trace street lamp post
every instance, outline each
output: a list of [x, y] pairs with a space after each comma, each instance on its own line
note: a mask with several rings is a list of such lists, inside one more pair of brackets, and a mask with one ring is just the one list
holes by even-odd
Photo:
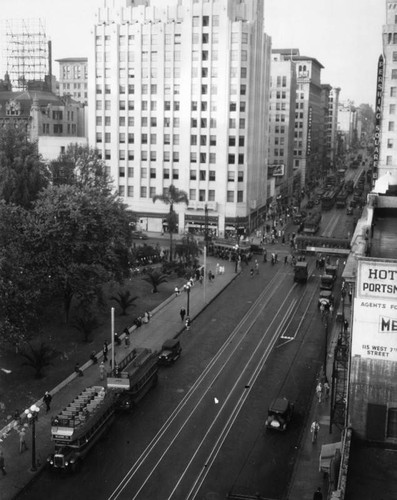
[[184, 285], [184, 288], [187, 293], [187, 301], [186, 314], [189, 319], [190, 315], [190, 293], [191, 285], [188, 281], [188, 283]]
[[326, 378], [327, 358], [328, 336], [328, 311], [324, 311], [323, 322], [325, 334], [325, 339], [324, 358], [324, 375]]
[[239, 250], [239, 246], [237, 243], [234, 247], [235, 253], [235, 273], [239, 272], [238, 271], [238, 259], [239, 255], [238, 250]]
[[37, 470], [36, 459], [36, 431], [35, 424], [38, 418], [38, 416], [40, 409], [38, 406], [34, 405], [33, 404], [30, 408], [25, 410], [25, 414], [27, 418], [31, 425], [32, 431], [32, 463], [31, 468], [32, 472]]

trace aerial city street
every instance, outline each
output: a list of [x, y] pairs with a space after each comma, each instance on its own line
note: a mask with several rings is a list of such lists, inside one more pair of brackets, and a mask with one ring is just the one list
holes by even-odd
[[350, 500], [397, 499], [397, 316], [396, 299], [397, 129], [394, 124], [397, 90], [397, 0], [335, 0], [332, 6], [308, 0], [71, 0], [66, 11], [60, 0], [5, 0], [1, 26], [3, 47], [0, 63], [0, 496], [0, 500], [91, 500]]

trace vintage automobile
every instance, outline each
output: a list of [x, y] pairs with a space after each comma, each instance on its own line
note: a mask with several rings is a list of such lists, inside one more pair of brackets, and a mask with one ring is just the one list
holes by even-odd
[[334, 305], [334, 297], [331, 291], [329, 290], [321, 290], [319, 295], [318, 304], [318, 308], [320, 308], [322, 304], [323, 305], [325, 309], [329, 309], [330, 305]]
[[134, 231], [131, 233], [131, 237], [134, 239], [139, 239], [144, 240], [148, 239], [148, 236], [142, 232], [140, 231]]
[[175, 362], [180, 356], [182, 349], [180, 343], [177, 339], [169, 339], [163, 343], [161, 352], [158, 358], [158, 363], [161, 365], [169, 365]]
[[268, 410], [268, 416], [265, 424], [267, 429], [277, 430], [282, 432], [286, 430], [288, 425], [292, 418], [294, 406], [286, 397], [280, 397], [273, 400]]

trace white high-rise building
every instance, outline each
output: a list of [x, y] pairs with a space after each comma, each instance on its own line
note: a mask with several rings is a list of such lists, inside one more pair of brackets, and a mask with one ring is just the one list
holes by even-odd
[[103, 0], [103, 7], [98, 10], [89, 60], [96, 61], [89, 73], [89, 143], [100, 151], [109, 168], [119, 194], [136, 214], [143, 229], [161, 231], [168, 207], [160, 202], [153, 203], [152, 196], [165, 192], [171, 184], [188, 194], [189, 207], [182, 204], [174, 207], [179, 217], [179, 233], [191, 228], [203, 229], [205, 206], [208, 210], [208, 227], [221, 236], [236, 229], [242, 232], [255, 225], [266, 205], [268, 102], [269, 97], [270, 39], [263, 32], [263, 0]]
[[376, 107], [375, 111], [376, 117], [375, 146], [374, 167], [374, 179], [382, 176], [390, 172], [397, 178], [397, 1], [393, 0], [386, 0], [386, 23], [383, 27], [383, 58], [379, 61], [378, 70], [376, 102]]

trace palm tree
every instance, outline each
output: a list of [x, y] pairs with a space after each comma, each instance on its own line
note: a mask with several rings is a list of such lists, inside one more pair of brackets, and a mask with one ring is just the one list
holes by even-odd
[[126, 312], [128, 308], [135, 305], [134, 303], [137, 298], [138, 300], [138, 296], [136, 296], [132, 297], [130, 292], [131, 291], [128, 290], [124, 291], [120, 291], [118, 292], [118, 296], [113, 296], [112, 295], [111, 300], [115, 300], [122, 310], [122, 315], [126, 315], [127, 313]]
[[24, 350], [19, 354], [27, 360], [21, 364], [26, 365], [32, 367], [35, 371], [35, 378], [39, 379], [43, 377], [43, 369], [54, 364], [50, 361], [56, 353], [52, 348], [44, 343], [41, 343], [41, 346], [35, 347], [29, 344], [30, 352]]
[[84, 342], [88, 342], [91, 334], [99, 325], [99, 321], [93, 312], [86, 310], [80, 313], [74, 320], [72, 326], [83, 334], [84, 338]]
[[173, 185], [170, 185], [167, 191], [161, 195], [156, 195], [152, 198], [154, 203], [158, 200], [170, 206], [169, 212], [167, 216], [167, 220], [170, 237], [170, 262], [172, 262], [172, 256], [173, 252], [172, 243], [172, 235], [176, 230], [177, 222], [177, 218], [176, 214], [174, 210], [174, 204], [184, 203], [188, 206], [189, 202], [188, 196], [186, 192], [177, 188]]
[[151, 271], [146, 274], [146, 275], [143, 279], [149, 283], [153, 286], [152, 293], [156, 293], [158, 292], [157, 288], [159, 285], [168, 281], [166, 275], [159, 273], [161, 272], [155, 271]]

